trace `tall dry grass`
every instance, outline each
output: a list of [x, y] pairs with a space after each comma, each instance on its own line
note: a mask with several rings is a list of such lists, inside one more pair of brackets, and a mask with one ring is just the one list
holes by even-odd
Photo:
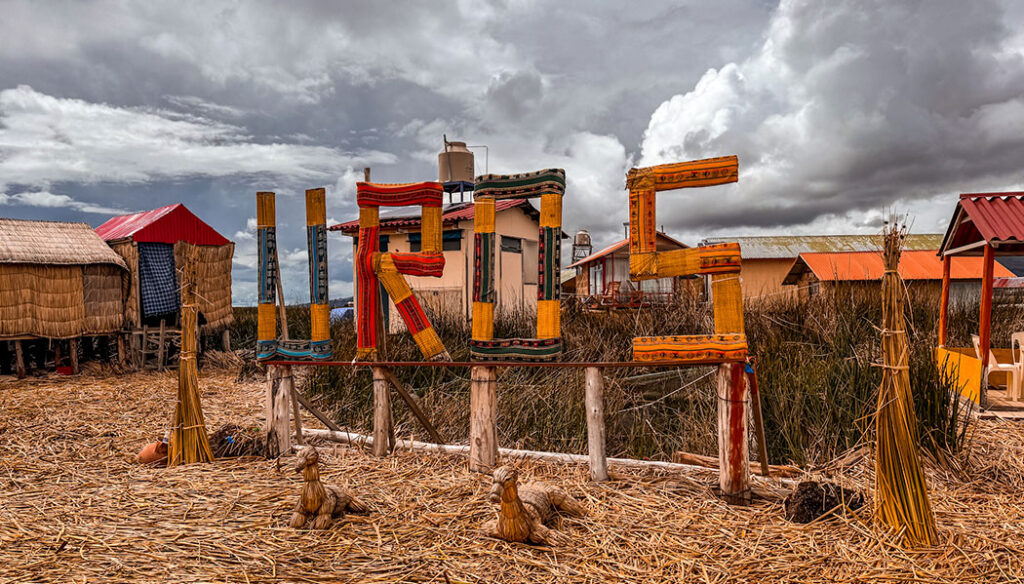
[[[752, 355], [756, 356], [770, 461], [804, 465], [824, 461], [862, 441], [868, 434], [867, 419], [874, 406], [880, 381], [880, 369], [872, 365], [881, 356], [877, 328], [881, 323], [880, 294], [841, 290], [823, 293], [807, 301], [778, 300], [746, 306], [746, 326]], [[667, 460], [677, 450], [713, 455], [717, 452], [712, 367], [671, 370], [648, 368], [606, 370], [605, 403], [609, 455]], [[498, 421], [501, 444], [508, 447], [583, 453], [587, 444], [582, 370], [514, 368], [499, 370]], [[682, 298], [672, 305], [610, 313], [589, 313], [571, 301], [565, 302], [562, 324], [567, 360], [584, 361], [630, 360], [632, 337], [653, 334], [687, 334], [712, 330], [712, 307], [693, 298]], [[935, 368], [930, 355], [936, 341], [937, 299], [911, 289], [907, 304], [912, 391], [923, 445], [938, 456], [960, 450], [968, 436], [950, 382]], [[395, 371], [415, 393], [446, 441], [465, 441], [469, 425], [469, 371], [456, 368], [407, 368]], [[370, 371], [350, 368], [315, 368], [306, 379], [303, 390], [320, 397], [342, 426], [368, 432], [373, 421]], [[430, 314], [436, 329], [456, 361], [468, 360], [469, 325], [458, 315]], [[1015, 303], [996, 303], [993, 319], [993, 343], [1009, 343], [1009, 334], [1024, 321], [1024, 311]], [[951, 310], [950, 343], [967, 347], [978, 322], [977, 307], [954, 305]], [[535, 318], [532, 312], [520, 311], [496, 315], [496, 337], [532, 336]], [[349, 360], [355, 351], [355, 332], [351, 320], [332, 324], [336, 359]], [[236, 309], [235, 337], [244, 347], [255, 344], [255, 309]], [[408, 334], [388, 335], [388, 352], [392, 359], [419, 360], [419, 352]], [[399, 399], [395, 401], [395, 418], [399, 433], [425, 435]], [[288, 308], [292, 338], [308, 338], [308, 310]]]

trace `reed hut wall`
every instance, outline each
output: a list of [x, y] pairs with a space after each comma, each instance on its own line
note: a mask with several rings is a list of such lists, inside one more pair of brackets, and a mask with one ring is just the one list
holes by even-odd
[[232, 296], [231, 291], [231, 273], [234, 243], [217, 246], [203, 245], [194, 245], [180, 240], [174, 247], [175, 267], [181, 273], [189, 248], [198, 248], [197, 273], [198, 284], [197, 289], [197, 307], [207, 321], [201, 328], [201, 333], [208, 334], [218, 332], [233, 324]]
[[123, 278], [127, 273], [124, 264], [91, 229], [88, 224], [0, 219], [0, 339], [36, 338], [65, 339], [88, 335], [114, 334], [123, 328]]

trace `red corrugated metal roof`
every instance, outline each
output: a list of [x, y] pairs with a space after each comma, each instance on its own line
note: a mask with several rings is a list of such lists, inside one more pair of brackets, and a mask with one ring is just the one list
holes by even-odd
[[[878, 252], [853, 252], [837, 253], [819, 252], [801, 254], [794, 263], [786, 277], [784, 283], [794, 284], [799, 275], [810, 269], [820, 281], [857, 281], [880, 280], [884, 272], [883, 260]], [[932, 251], [903, 251], [899, 266], [899, 272], [904, 280], [942, 280], [942, 260]], [[952, 280], [981, 279], [983, 271], [983, 259], [978, 257], [952, 257], [950, 273]], [[997, 262], [994, 268], [994, 277], [1012, 277], [1013, 273]]]
[[[962, 193], [940, 248], [940, 252], [965, 246], [983, 241], [1000, 244], [1019, 244], [1024, 242], [1024, 192], [1006, 192], [1002, 193]], [[971, 253], [980, 254], [981, 250], [975, 249]]]
[[[628, 244], [628, 239], [624, 239], [606, 247], [570, 265], [564, 269], [569, 269], [589, 263], [600, 258], [616, 252]], [[665, 240], [679, 248], [688, 248], [689, 246], [659, 231], [655, 233], [658, 238]]]
[[[474, 203], [465, 203], [453, 206], [442, 214], [442, 224], [450, 224], [465, 220], [472, 220], [474, 216]], [[394, 217], [380, 217], [380, 225], [382, 229], [412, 228], [420, 225], [421, 219], [420, 215], [406, 215]], [[499, 212], [511, 208], [523, 206], [527, 213], [538, 214], [535, 208], [525, 199], [505, 199], [495, 201], [495, 211]], [[329, 230], [342, 232], [349, 235], [355, 235], [358, 231], [359, 223], [358, 219], [331, 226]]]
[[231, 242], [196, 216], [183, 205], [179, 203], [143, 212], [114, 217], [95, 229], [105, 241], [111, 241], [128, 238], [138, 242], [174, 243], [182, 241], [198, 245], [224, 245]]

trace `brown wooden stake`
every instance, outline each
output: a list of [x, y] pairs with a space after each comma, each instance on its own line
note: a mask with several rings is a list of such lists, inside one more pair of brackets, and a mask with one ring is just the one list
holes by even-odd
[[603, 404], [603, 379], [600, 369], [588, 366], [585, 370], [585, 399], [588, 433], [588, 445], [590, 464], [590, 476], [592, 481], [596, 482], [608, 480], [608, 475], [606, 453], [606, 435]]
[[425, 428], [434, 443], [442, 444], [444, 443], [436, 429], [422, 410], [415, 399], [407, 389], [389, 368], [385, 367], [379, 367], [385, 377], [399, 394], [417, 419]]
[[374, 406], [373, 429], [374, 442], [373, 451], [373, 456], [384, 457], [390, 453], [392, 427], [390, 393], [388, 387], [388, 382], [383, 369], [379, 367], [372, 367], [373, 381], [373, 402]]
[[719, 365], [717, 389], [720, 478], [719, 485], [722, 497], [730, 504], [744, 504], [750, 501], [750, 477], [747, 432], [748, 419], [746, 414], [747, 390], [744, 380], [744, 365], [740, 363]]
[[21, 340], [14, 341], [15, 351], [15, 372], [18, 379], [23, 379], [26, 375], [26, 370], [24, 354], [22, 342]]
[[157, 358], [157, 370], [161, 372], [164, 371], [165, 351], [166, 329], [166, 325], [164, 320], [160, 320], [160, 325], [158, 341]]
[[78, 353], [79, 347], [79, 339], [75, 338], [69, 339], [69, 356], [71, 369], [73, 374], [79, 374], [79, 357]]
[[486, 366], [475, 366], [471, 368], [470, 441], [469, 469], [474, 472], [491, 473], [498, 464], [498, 445], [496, 421], [497, 406], [496, 397], [496, 372], [494, 367]]
[[268, 379], [266, 401], [265, 449], [267, 458], [276, 458], [291, 451], [291, 446], [289, 422], [289, 403], [288, 386], [291, 382], [290, 370], [287, 377], [289, 381], [285, 384], [285, 366], [269, 366], [268, 371]]
[[337, 432], [341, 432], [343, 430], [321, 411], [312, 405], [312, 403], [300, 392], [296, 390], [294, 394], [301, 405], [322, 423], [330, 429]]
[[222, 341], [222, 350], [225, 352], [231, 352], [230, 329], [225, 328], [225, 329], [222, 333], [221, 343]]
[[127, 367], [125, 340], [124, 335], [119, 334], [116, 335], [118, 364], [122, 369]]
[[984, 249], [984, 256], [980, 310], [980, 327], [979, 336], [980, 356], [982, 363], [981, 388], [981, 402], [983, 406], [987, 403], [987, 393], [990, 349], [991, 349], [991, 319], [993, 292], [994, 251], [991, 245], [986, 245]]
[[945, 347], [947, 342], [948, 328], [948, 317], [951, 271], [951, 261], [952, 257], [947, 255], [943, 257], [943, 265], [942, 284], [940, 300], [939, 328], [938, 333], [938, 347]]
[[302, 436], [303, 430], [297, 394], [293, 382], [290, 385], [289, 391], [292, 407], [292, 413], [294, 420], [294, 424], [296, 435], [296, 441], [298, 445], [302, 446], [305, 444]]
[[757, 378], [756, 371], [752, 366], [749, 372], [747, 372], [747, 379], [750, 396], [750, 403], [753, 415], [755, 433], [758, 446], [758, 450], [763, 476], [770, 476], [770, 466], [768, 460], [767, 448], [763, 422], [762, 409]]

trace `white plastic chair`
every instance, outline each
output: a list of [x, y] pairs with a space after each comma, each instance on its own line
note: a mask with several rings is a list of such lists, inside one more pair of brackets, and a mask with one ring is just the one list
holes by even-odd
[[1011, 340], [1011, 346], [1014, 369], [1011, 385], [1007, 390], [1007, 398], [1014, 401], [1021, 401], [1024, 396], [1024, 332], [1012, 333]]
[[[1015, 378], [1017, 374], [1017, 366], [1014, 364], [1005, 364], [999, 363], [994, 354], [990, 348], [987, 363], [987, 375], [984, 381], [986, 385], [991, 385], [988, 378], [993, 372], [1004, 372], [1009, 374], [1010, 381], [1007, 385], [1007, 397], [1009, 398], [1011, 391], [1015, 391], [1013, 388], [1016, 383]], [[972, 335], [972, 340], [977, 358], [983, 362], [987, 361], [981, 357], [980, 338], [978, 335]]]

